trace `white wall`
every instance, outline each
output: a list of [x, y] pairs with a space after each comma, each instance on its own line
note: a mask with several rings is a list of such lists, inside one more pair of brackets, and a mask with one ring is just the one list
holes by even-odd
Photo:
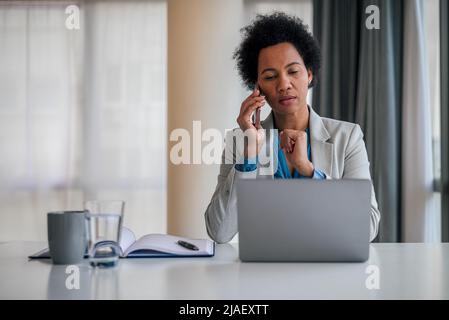
[[[202, 130], [209, 128], [219, 129], [224, 136], [224, 130], [236, 127], [236, 120], [241, 103], [245, 93], [235, 70], [232, 55], [240, 40], [239, 30], [243, 23], [243, 1], [202, 0], [176, 1], [169, 0], [168, 5], [168, 137], [173, 129], [184, 128], [192, 133], [192, 121], [197, 120], [201, 121]], [[174, 165], [169, 162], [167, 187], [168, 233], [194, 237], [207, 237], [203, 215], [216, 185], [219, 166], [199, 164], [191, 165]], [[168, 143], [169, 149], [175, 143]]]

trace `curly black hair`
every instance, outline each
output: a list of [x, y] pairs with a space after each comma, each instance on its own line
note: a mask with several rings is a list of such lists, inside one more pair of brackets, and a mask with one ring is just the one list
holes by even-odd
[[284, 42], [289, 42], [297, 49], [304, 62], [307, 69], [312, 71], [313, 79], [309, 87], [313, 87], [316, 83], [321, 63], [321, 56], [319, 44], [308, 30], [308, 26], [304, 24], [300, 18], [288, 15], [282, 12], [274, 12], [268, 15], [264, 15], [258, 14], [255, 19], [250, 25], [244, 27], [240, 30], [243, 35], [243, 40], [234, 52], [233, 57], [237, 63], [237, 68], [245, 86], [251, 90], [254, 89], [257, 78], [258, 59], [260, 50], [264, 48]]

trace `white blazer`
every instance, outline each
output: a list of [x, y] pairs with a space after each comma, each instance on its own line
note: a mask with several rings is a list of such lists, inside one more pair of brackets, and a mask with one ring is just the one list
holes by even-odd
[[[370, 175], [368, 158], [362, 131], [359, 125], [347, 122], [321, 117], [309, 106], [309, 124], [311, 151], [311, 159], [315, 168], [319, 169], [326, 174], [327, 179], [371, 179]], [[236, 157], [232, 143], [227, 143], [223, 152], [217, 186], [205, 213], [206, 228], [210, 237], [218, 243], [225, 243], [231, 240], [237, 233], [237, 197], [233, 182], [238, 178], [252, 178], [256, 179], [273, 178], [276, 168], [269, 174], [260, 174], [260, 169], [250, 172], [241, 172], [235, 169], [235, 161]], [[371, 200], [370, 225], [370, 241], [374, 240], [378, 232], [380, 216], [373, 186], [372, 185]], [[271, 114], [260, 125], [265, 129], [273, 129], [273, 115]], [[269, 134], [267, 134], [265, 146], [269, 145]]]

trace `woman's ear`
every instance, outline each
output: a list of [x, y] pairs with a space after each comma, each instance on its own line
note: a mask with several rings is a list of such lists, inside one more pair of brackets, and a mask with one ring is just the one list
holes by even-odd
[[313, 74], [311, 70], [309, 68], [308, 71], [308, 82], [309, 88], [313, 80]]

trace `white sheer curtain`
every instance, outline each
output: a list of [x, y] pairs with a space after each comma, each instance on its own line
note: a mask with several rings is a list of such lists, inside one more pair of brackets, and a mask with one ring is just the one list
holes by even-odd
[[[46, 212], [51, 210], [80, 209], [87, 198], [120, 199], [127, 200], [125, 223], [137, 233], [166, 232], [166, 3], [162, 1], [41, 1], [0, 2], [0, 148], [2, 156], [0, 163], [0, 240], [46, 240]], [[80, 30], [67, 30], [65, 7], [77, 4], [81, 11]]]
[[2, 188], [29, 190], [35, 188], [65, 185], [70, 164], [67, 158], [70, 152], [71, 142], [70, 128], [74, 121], [70, 113], [77, 107], [78, 85], [77, 81], [80, 77], [80, 32], [68, 32], [65, 26], [64, 4], [45, 6], [38, 3], [10, 3], [0, 3], [0, 77], [1, 147], [2, 159], [0, 163], [0, 171]]
[[436, 240], [433, 230], [435, 225], [435, 213], [433, 190], [433, 183], [434, 177], [433, 172], [431, 110], [429, 94], [429, 76], [427, 66], [427, 49], [425, 45], [423, 8], [421, 0], [410, 0], [405, 2], [404, 48], [403, 77], [403, 100], [402, 129], [403, 141], [402, 146], [403, 182], [403, 226], [404, 232], [403, 241], [408, 242], [428, 242]]
[[[429, 94], [432, 118], [432, 135], [433, 173], [435, 180], [439, 181], [441, 178], [441, 132], [440, 123], [441, 119], [440, 110], [441, 106], [440, 65], [440, 16], [439, 0], [427, 0], [423, 2], [423, 8], [425, 36], [425, 43], [427, 50], [427, 64], [429, 73], [430, 95]], [[434, 242], [441, 242], [441, 192], [438, 190], [434, 190], [434, 201], [435, 209], [433, 214], [428, 217], [427, 232], [427, 240]]]

